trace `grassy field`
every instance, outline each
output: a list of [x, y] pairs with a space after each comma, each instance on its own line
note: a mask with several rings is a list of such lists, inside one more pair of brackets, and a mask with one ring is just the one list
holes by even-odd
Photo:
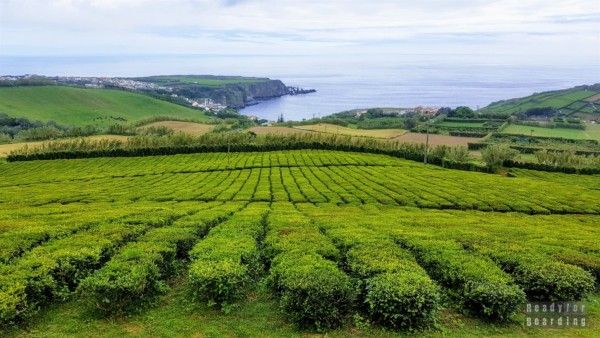
[[[409, 327], [426, 336], [551, 336], [592, 337], [600, 326], [600, 297], [594, 289], [600, 275], [600, 205], [600, 176], [589, 176], [580, 185], [574, 175], [516, 170], [513, 177], [445, 169], [381, 155], [331, 151], [305, 150], [252, 153], [221, 153], [0, 163], [0, 325], [21, 322], [1, 329], [0, 337], [120, 336], [303, 336], [320, 331], [334, 337], [405, 336]], [[524, 326], [523, 304], [527, 300], [583, 299], [588, 307], [587, 329], [532, 329]]]
[[385, 138], [386, 139], [394, 138], [402, 135], [408, 131], [401, 129], [374, 129], [370, 130], [364, 129], [358, 129], [346, 127], [330, 124], [320, 123], [320, 124], [297, 126], [293, 128], [312, 131], [317, 132], [326, 133], [337, 134], [360, 137]]
[[548, 137], [557, 137], [569, 139], [581, 139], [600, 140], [600, 125], [596, 124], [586, 124], [586, 130], [563, 128], [549, 128], [520, 125], [511, 124], [501, 131], [502, 133], [509, 134], [520, 134], [529, 136]]
[[164, 76], [155, 76], [140, 78], [143, 80], [150, 80], [150, 81], [162, 84], [189, 84], [210, 87], [221, 87], [226, 85], [239, 84], [249, 84], [267, 81], [267, 78], [246, 77], [232, 76], [222, 76], [200, 75], [166, 75]]
[[161, 121], [148, 124], [138, 128], [138, 129], [142, 131], [149, 128], [159, 128], [164, 127], [172, 130], [175, 132], [181, 132], [187, 134], [198, 136], [198, 135], [202, 135], [211, 131], [215, 128], [215, 125], [205, 124], [192, 122], [176, 121]]
[[[23, 142], [4, 144], [0, 144], [0, 158], [5, 157], [11, 152], [26, 146], [29, 147], [36, 147], [52, 141], [34, 141], [32, 142]], [[128, 136], [118, 135], [95, 135], [91, 136], [84, 137], [82, 138], [89, 140], [117, 140], [124, 141], [128, 139]], [[60, 139], [65, 141], [70, 139]]]
[[434, 124], [436, 126], [455, 128], [459, 129], [480, 128], [484, 127], [484, 122], [462, 122], [446, 121], [442, 121]]
[[33, 87], [0, 88], [0, 110], [12, 116], [23, 117], [33, 120], [47, 121], [52, 120], [60, 124], [76, 126], [94, 125], [103, 126], [119, 123], [129, 123], [155, 116], [169, 116], [199, 120], [208, 119], [201, 111], [174, 104], [143, 95], [123, 91], [102, 89], [88, 89], [60, 86], [45, 86]]
[[544, 92], [531, 95], [526, 97], [500, 101], [492, 103], [479, 111], [482, 113], [492, 113], [508, 115], [525, 111], [532, 108], [547, 107], [551, 107], [559, 110], [563, 113], [570, 115], [583, 115], [595, 112], [599, 113], [590, 103], [598, 100], [600, 92], [595, 84], [594, 86], [578, 87], [562, 90]]
[[[382, 129], [368, 130], [356, 129], [326, 124], [320, 124], [316, 125], [311, 125], [295, 127], [253, 127], [248, 130], [260, 135], [269, 134], [285, 135], [315, 133], [334, 134], [353, 136], [358, 137], [397, 140], [408, 143], [426, 143], [426, 134], [409, 132], [401, 129]], [[453, 136], [434, 134], [429, 134], [429, 144], [433, 146], [440, 145], [444, 145], [455, 146], [460, 145], [465, 146], [469, 143], [480, 141], [482, 138]]]

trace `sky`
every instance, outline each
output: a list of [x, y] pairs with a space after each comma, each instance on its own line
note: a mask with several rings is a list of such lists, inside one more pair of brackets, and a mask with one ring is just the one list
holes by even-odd
[[489, 59], [561, 62], [585, 65], [600, 63], [600, 0], [512, 0], [500, 1], [458, 0], [450, 1], [430, 0], [412, 1], [390, 0], [365, 1], [319, 0], [146, 0], [0, 0], [0, 56], [157, 55], [169, 54], [234, 55], [305, 55], [347, 57], [360, 55], [364, 57], [408, 54], [421, 55], [466, 55]]

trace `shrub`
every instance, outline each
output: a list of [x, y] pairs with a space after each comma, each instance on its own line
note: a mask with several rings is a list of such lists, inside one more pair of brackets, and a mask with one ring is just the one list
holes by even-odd
[[522, 286], [530, 299], [542, 301], [557, 301], [580, 300], [593, 291], [595, 283], [594, 279], [590, 273], [576, 266], [554, 261], [548, 261], [543, 263], [537, 262], [523, 262], [515, 267], [512, 273], [516, 282]]
[[502, 246], [497, 243], [488, 243], [484, 245], [475, 246], [476, 250], [486, 254], [499, 263], [503, 269], [512, 275], [515, 281], [525, 292], [529, 299], [543, 301], [556, 301], [579, 300], [583, 298], [593, 290], [595, 281], [592, 275], [579, 267], [554, 260], [546, 255], [530, 252], [522, 248]]
[[218, 305], [225, 309], [228, 304], [242, 298], [250, 282], [262, 273], [262, 266], [257, 241], [264, 236], [265, 226], [264, 213], [268, 206], [263, 203], [254, 203], [235, 214], [228, 220], [210, 231], [206, 238], [197, 244], [190, 253], [192, 260], [189, 273], [189, 277], [193, 293], [200, 299], [207, 300], [210, 305]]
[[471, 160], [471, 156], [467, 147], [462, 146], [458, 146], [456, 147], [452, 147], [446, 152], [445, 157], [449, 160], [454, 162], [458, 162], [465, 163], [470, 161]]
[[38, 127], [19, 131], [15, 136], [15, 139], [29, 141], [41, 140], [45, 140], [62, 137], [64, 135], [63, 131], [51, 125], [46, 126]]
[[[97, 273], [83, 280], [79, 288], [79, 292], [93, 303], [95, 307], [106, 313], [118, 313], [131, 310], [136, 306], [145, 303], [149, 298], [161, 293], [167, 288], [163, 280], [158, 266], [164, 258], [158, 254], [152, 254], [144, 251], [132, 253], [133, 249], [129, 249], [125, 254], [130, 256], [130, 260], [119, 260], [113, 261]], [[144, 250], [147, 248], [139, 248]]]
[[11, 143], [12, 141], [12, 136], [11, 138], [10, 134], [0, 132], [0, 144]]
[[203, 261], [197, 262], [190, 267], [189, 277], [194, 293], [198, 298], [208, 300], [210, 305], [216, 305], [225, 306], [234, 301], [239, 299], [243, 296], [250, 281], [248, 268], [237, 260], [229, 259], [221, 259], [213, 262]]
[[[34, 312], [42, 305], [52, 299], [63, 299], [68, 296], [74, 291], [81, 281], [102, 265], [114, 252], [120, 245], [133, 239], [142, 234], [153, 225], [149, 223], [133, 224], [124, 221], [101, 224], [66, 238], [59, 239], [38, 247], [30, 251], [14, 264], [3, 267], [0, 276], [0, 292], [5, 293], [0, 300], [0, 307], [4, 313], [3, 322], [10, 322], [23, 318]], [[172, 215], [166, 213], [157, 224], [167, 225], [172, 219]]]
[[[230, 210], [231, 206], [225, 207], [221, 206], [213, 208], [213, 204], [208, 203], [191, 212], [196, 212], [178, 219], [168, 227], [160, 227], [170, 224], [163, 219], [150, 217], [144, 214], [146, 224], [155, 224], [158, 228], [152, 229], [139, 238], [137, 242], [130, 243], [121, 249], [107, 264], [83, 281], [79, 287], [80, 294], [96, 307], [105, 313], [119, 313], [134, 310], [144, 305], [166, 290], [165, 279], [175, 272], [178, 259], [184, 258], [191, 246], [206, 229], [221, 221]], [[134, 217], [126, 217], [127, 222], [134, 223], [141, 221]]]
[[407, 239], [402, 242], [415, 252], [417, 259], [429, 273], [431, 277], [452, 290], [463, 303], [464, 307], [475, 315], [494, 320], [505, 320], [517, 311], [519, 306], [525, 302], [525, 294], [514, 282], [511, 277], [499, 269], [491, 260], [468, 253], [457, 243], [451, 241]]
[[370, 318], [375, 322], [387, 327], [396, 329], [417, 328], [429, 326], [434, 320], [439, 301], [438, 287], [425, 275], [416, 273], [392, 272], [379, 274], [366, 281], [366, 292], [365, 300]]
[[323, 258], [316, 254], [283, 254], [274, 259], [271, 270], [273, 283], [280, 296], [280, 305], [289, 318], [301, 328], [314, 329], [321, 331], [338, 327], [342, 324], [350, 310], [355, 297], [355, 292], [349, 277], [337, 268], [336, 264]]
[[482, 159], [491, 170], [496, 170], [502, 166], [505, 161], [509, 161], [514, 159], [519, 153], [507, 145], [503, 144], [491, 144], [481, 151]]
[[303, 215], [290, 203], [277, 203], [272, 206], [272, 213], [269, 214], [267, 226], [269, 230], [265, 240], [266, 258], [272, 259], [268, 282], [280, 298], [280, 306], [289, 318], [300, 327], [322, 331], [340, 326], [349, 312], [355, 297], [355, 291], [349, 277], [340, 270], [334, 262], [327, 260], [325, 256], [338, 257], [339, 253], [333, 245], [308, 218]]

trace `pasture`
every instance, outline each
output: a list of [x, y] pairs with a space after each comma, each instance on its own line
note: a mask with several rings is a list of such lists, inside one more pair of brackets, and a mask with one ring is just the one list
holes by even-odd
[[[318, 150], [300, 150], [246, 153], [213, 153], [121, 158], [103, 158], [0, 163], [0, 317], [0, 336], [303, 336], [307, 333], [328, 332], [330, 336], [394, 336], [412, 330], [430, 336], [487, 336], [504, 334], [515, 336], [592, 336], [600, 327], [600, 297], [597, 292], [600, 269], [600, 177], [589, 175], [580, 183], [574, 175], [515, 170], [512, 177], [446, 169], [382, 155]], [[522, 307], [526, 301], [584, 300], [588, 306], [588, 328], [534, 329], [524, 327]]]
[[565, 128], [548, 128], [532, 126], [520, 125], [511, 124], [502, 130], [502, 134], [512, 134], [542, 137], [550, 137], [572, 139], [600, 140], [600, 125], [596, 124], [586, 124], [586, 130]]
[[563, 90], [550, 91], [539, 93], [524, 97], [494, 102], [478, 111], [485, 114], [491, 113], [508, 116], [515, 113], [524, 112], [532, 108], [548, 107], [556, 109], [567, 115], [581, 116], [592, 113], [597, 114], [597, 110], [591, 103], [597, 100], [599, 94], [597, 85], [591, 86], [581, 86]]
[[332, 124], [320, 123], [318, 124], [308, 125], [304, 125], [293, 127], [296, 129], [306, 130], [315, 132], [335, 134], [352, 136], [359, 137], [367, 137], [388, 139], [398, 137], [406, 133], [407, 131], [403, 129], [360, 129], [345, 127]]
[[208, 118], [202, 111], [193, 109], [140, 94], [117, 90], [101, 89], [90, 89], [62, 86], [32, 86], [30, 87], [8, 87], [0, 88], [0, 111], [15, 117], [24, 117], [31, 120], [48, 121], [54, 121], [61, 125], [78, 126], [94, 125], [104, 127], [119, 123], [131, 123], [158, 116], [169, 116], [184, 119], [208, 120]]
[[167, 128], [175, 132], [180, 132], [191, 135], [197, 136], [202, 135], [211, 131], [215, 128], [215, 125], [205, 124], [193, 122], [177, 121], [159, 121], [144, 125], [138, 128], [138, 130], [143, 131], [149, 128]]

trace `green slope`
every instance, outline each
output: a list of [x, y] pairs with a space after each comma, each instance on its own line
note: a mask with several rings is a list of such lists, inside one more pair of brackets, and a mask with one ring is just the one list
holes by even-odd
[[494, 102], [480, 110], [481, 113], [488, 113], [503, 114], [507, 116], [512, 114], [526, 111], [532, 108], [551, 107], [560, 110], [563, 115], [574, 115], [581, 116], [591, 114], [600, 113], [600, 84], [596, 84], [589, 86], [580, 86], [568, 89], [538, 93], [525, 97]]
[[135, 80], [142, 81], [146, 81], [167, 86], [174, 86], [183, 84], [210, 87], [222, 87], [228, 85], [240, 85], [258, 83], [271, 81], [267, 78], [232, 76], [195, 75], [160, 75], [158, 76], [153, 76], [138, 78]]
[[89, 89], [60, 86], [32, 86], [30, 87], [12, 87], [0, 88], [0, 111], [16, 117], [23, 117], [33, 120], [48, 121], [52, 120], [62, 125], [82, 126], [92, 124], [100, 126], [105, 126], [117, 123], [129, 123], [155, 116], [167, 116], [203, 120], [209, 119], [200, 111], [178, 105], [139, 94], [116, 90], [100, 89]]

